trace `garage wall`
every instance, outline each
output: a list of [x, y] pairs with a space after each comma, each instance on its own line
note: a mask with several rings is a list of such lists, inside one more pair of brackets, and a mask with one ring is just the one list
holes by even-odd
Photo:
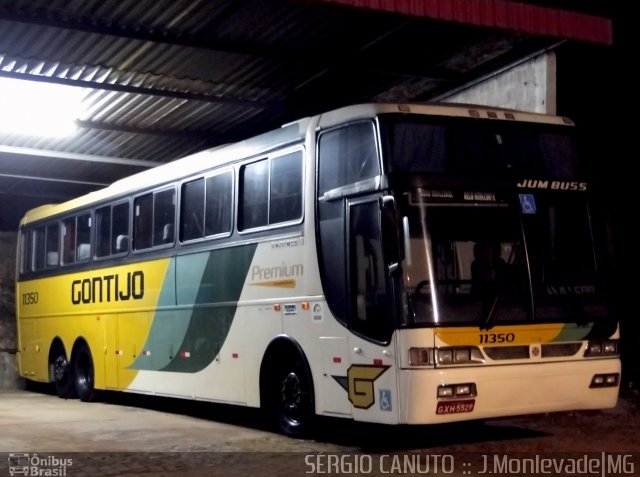
[[546, 53], [506, 70], [490, 76], [485, 79], [453, 94], [440, 99], [446, 102], [485, 105], [541, 113], [556, 114], [556, 58], [554, 53]]
[[15, 351], [17, 345], [15, 319], [15, 285], [14, 281], [15, 265], [16, 243], [17, 236], [15, 232], [0, 232], [0, 389], [14, 389], [22, 386], [22, 381], [18, 376]]

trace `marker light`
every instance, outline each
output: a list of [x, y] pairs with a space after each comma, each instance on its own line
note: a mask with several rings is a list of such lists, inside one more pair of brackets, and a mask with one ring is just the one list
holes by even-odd
[[414, 366], [427, 366], [433, 364], [433, 349], [429, 348], [410, 348], [409, 351], [410, 364]]

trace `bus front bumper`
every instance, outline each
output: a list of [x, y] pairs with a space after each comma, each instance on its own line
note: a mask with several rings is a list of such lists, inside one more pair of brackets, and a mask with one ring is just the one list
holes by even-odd
[[[606, 359], [540, 363], [533, 365], [482, 365], [470, 367], [426, 369], [403, 369], [400, 374], [400, 388], [406, 391], [403, 395], [400, 420], [405, 424], [425, 424], [560, 411], [612, 408], [616, 405], [619, 389], [620, 359]], [[476, 395], [451, 398], [438, 398], [438, 387], [475, 384]], [[594, 375], [617, 375], [616, 385], [605, 387], [591, 387]]]

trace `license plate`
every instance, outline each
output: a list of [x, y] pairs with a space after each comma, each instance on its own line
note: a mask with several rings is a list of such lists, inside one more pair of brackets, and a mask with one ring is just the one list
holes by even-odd
[[437, 404], [436, 413], [437, 415], [446, 414], [463, 413], [472, 412], [476, 401], [472, 399], [468, 400], [445, 402], [441, 402]]

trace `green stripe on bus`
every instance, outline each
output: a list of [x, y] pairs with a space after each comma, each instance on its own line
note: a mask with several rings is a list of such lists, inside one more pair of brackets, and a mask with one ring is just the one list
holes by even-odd
[[[175, 280], [175, 299], [178, 306], [189, 306], [189, 309], [174, 311], [156, 311], [145, 349], [160, 351], [156, 355], [144, 360], [140, 357], [132, 364], [132, 369], [142, 369], [191, 373], [200, 371], [210, 364], [216, 357], [225, 341], [236, 314], [237, 306], [257, 245], [251, 244], [177, 257], [174, 271], [172, 266], [166, 276], [166, 288], [174, 290], [171, 284]], [[164, 292], [161, 296], [161, 302], [165, 297]]]

